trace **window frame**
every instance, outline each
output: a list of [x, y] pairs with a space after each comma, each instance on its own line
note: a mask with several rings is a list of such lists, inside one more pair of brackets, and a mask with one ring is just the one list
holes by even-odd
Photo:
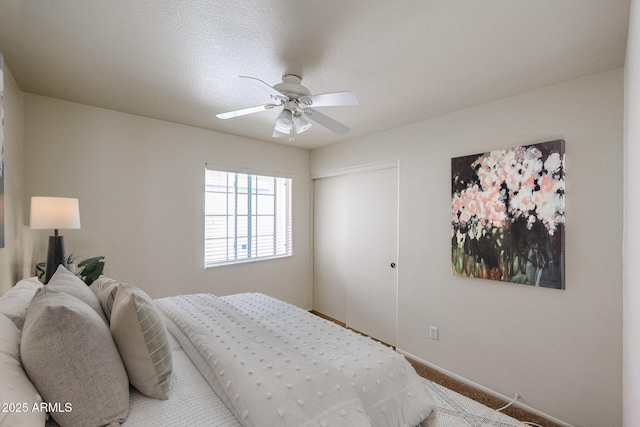
[[[248, 169], [221, 167], [207, 162], [205, 166], [204, 183], [204, 254], [203, 259], [205, 269], [229, 265], [290, 257], [293, 253], [293, 216], [292, 212], [293, 178], [289, 174]], [[225, 174], [227, 181], [224, 191], [211, 191], [208, 176], [209, 171]], [[208, 206], [208, 197], [209, 193], [224, 194], [226, 198], [226, 206], [213, 215]], [[213, 233], [213, 221], [215, 217], [224, 217], [225, 228], [224, 237], [211, 237], [209, 233]], [[225, 240], [226, 254], [217, 258], [209, 253], [215, 250], [209, 243], [215, 239]], [[258, 213], [260, 208], [258, 200], [273, 196], [273, 209], [267, 213]], [[260, 217], [274, 221], [271, 234], [258, 234], [259, 227], [271, 228], [258, 221]], [[273, 181], [272, 193], [262, 193], [257, 184], [265, 179]], [[246, 235], [239, 234], [238, 218], [246, 221]], [[240, 249], [243, 253], [238, 252], [240, 239], [246, 239], [246, 248]], [[238, 177], [245, 178], [246, 187], [239, 187]], [[273, 250], [269, 249], [270, 243], [264, 244], [265, 236], [273, 241]], [[238, 199], [244, 199], [245, 206], [238, 207]], [[285, 191], [283, 199], [277, 199], [280, 194], [283, 186]], [[229, 199], [232, 198], [234, 205], [230, 208]], [[231, 218], [234, 226], [228, 225]], [[229, 182], [229, 178], [233, 179], [233, 186]], [[285, 224], [278, 224], [279, 219]], [[228, 252], [231, 246], [233, 253]]]

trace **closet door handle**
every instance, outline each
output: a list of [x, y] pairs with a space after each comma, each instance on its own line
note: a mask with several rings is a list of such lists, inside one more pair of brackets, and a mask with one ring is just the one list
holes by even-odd
[[395, 262], [391, 262], [390, 267], [392, 268], [396, 268], [396, 264]]

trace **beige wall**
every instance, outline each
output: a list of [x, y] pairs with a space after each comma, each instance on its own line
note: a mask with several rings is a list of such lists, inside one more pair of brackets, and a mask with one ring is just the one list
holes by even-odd
[[4, 104], [5, 112], [4, 141], [5, 163], [4, 168], [5, 180], [4, 185], [5, 247], [0, 250], [0, 294], [4, 293], [28, 272], [24, 259], [30, 255], [25, 252], [25, 243], [28, 239], [28, 230], [24, 221], [24, 213], [28, 206], [24, 201], [24, 164], [24, 116], [23, 112], [24, 96], [17, 86], [6, 62], [4, 68]]
[[[312, 151], [311, 174], [396, 159], [400, 162], [399, 287], [399, 349], [504, 396], [522, 395], [522, 403], [575, 426], [613, 426], [622, 424], [622, 255], [623, 69], [618, 69], [348, 142]], [[554, 290], [450, 275], [450, 212], [451, 184], [450, 159], [456, 156], [558, 139], [566, 139], [566, 290]], [[439, 341], [428, 339], [429, 324], [439, 327]]]
[[[79, 197], [82, 229], [64, 230], [67, 252], [76, 251], [85, 257], [106, 255], [106, 275], [138, 285], [154, 297], [196, 292], [226, 294], [247, 291], [261, 291], [308, 309], [312, 303], [312, 274], [310, 250], [310, 204], [309, 151], [267, 143], [43, 97], [27, 94], [25, 100], [25, 153], [29, 167], [26, 176], [26, 195]], [[204, 269], [204, 169], [207, 162], [225, 166], [249, 168], [287, 173], [293, 176], [294, 252], [293, 257], [208, 269]], [[40, 259], [44, 259], [47, 233], [42, 230], [38, 247]]]
[[638, 165], [640, 157], [640, 100], [640, 5], [634, 0], [631, 7], [625, 73], [625, 176], [624, 247], [624, 340], [624, 427], [635, 427], [640, 425], [640, 353], [640, 278], [637, 272], [637, 264], [640, 257], [640, 190], [640, 169]]

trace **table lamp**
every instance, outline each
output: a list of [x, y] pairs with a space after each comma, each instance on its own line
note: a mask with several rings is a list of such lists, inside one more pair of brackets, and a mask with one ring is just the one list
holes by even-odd
[[30, 224], [30, 229], [54, 229], [54, 235], [49, 237], [46, 271], [44, 283], [48, 283], [51, 278], [60, 264], [66, 267], [66, 259], [64, 245], [64, 237], [58, 234], [58, 229], [79, 229], [80, 225], [79, 208], [78, 199], [74, 198], [48, 197], [31, 197]]

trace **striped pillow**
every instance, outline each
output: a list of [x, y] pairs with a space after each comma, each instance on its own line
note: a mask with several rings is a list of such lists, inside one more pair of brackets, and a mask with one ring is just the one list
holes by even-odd
[[130, 384], [147, 397], [166, 400], [172, 371], [172, 355], [166, 327], [159, 311], [150, 297], [142, 290], [132, 285], [105, 278], [100, 278], [91, 287], [98, 296], [105, 314], [110, 320], [110, 330], [119, 352], [128, 375]]
[[100, 303], [103, 312], [109, 322], [111, 321], [111, 314], [113, 305], [117, 291], [120, 282], [101, 276], [92, 283], [89, 288], [92, 290], [97, 297]]

